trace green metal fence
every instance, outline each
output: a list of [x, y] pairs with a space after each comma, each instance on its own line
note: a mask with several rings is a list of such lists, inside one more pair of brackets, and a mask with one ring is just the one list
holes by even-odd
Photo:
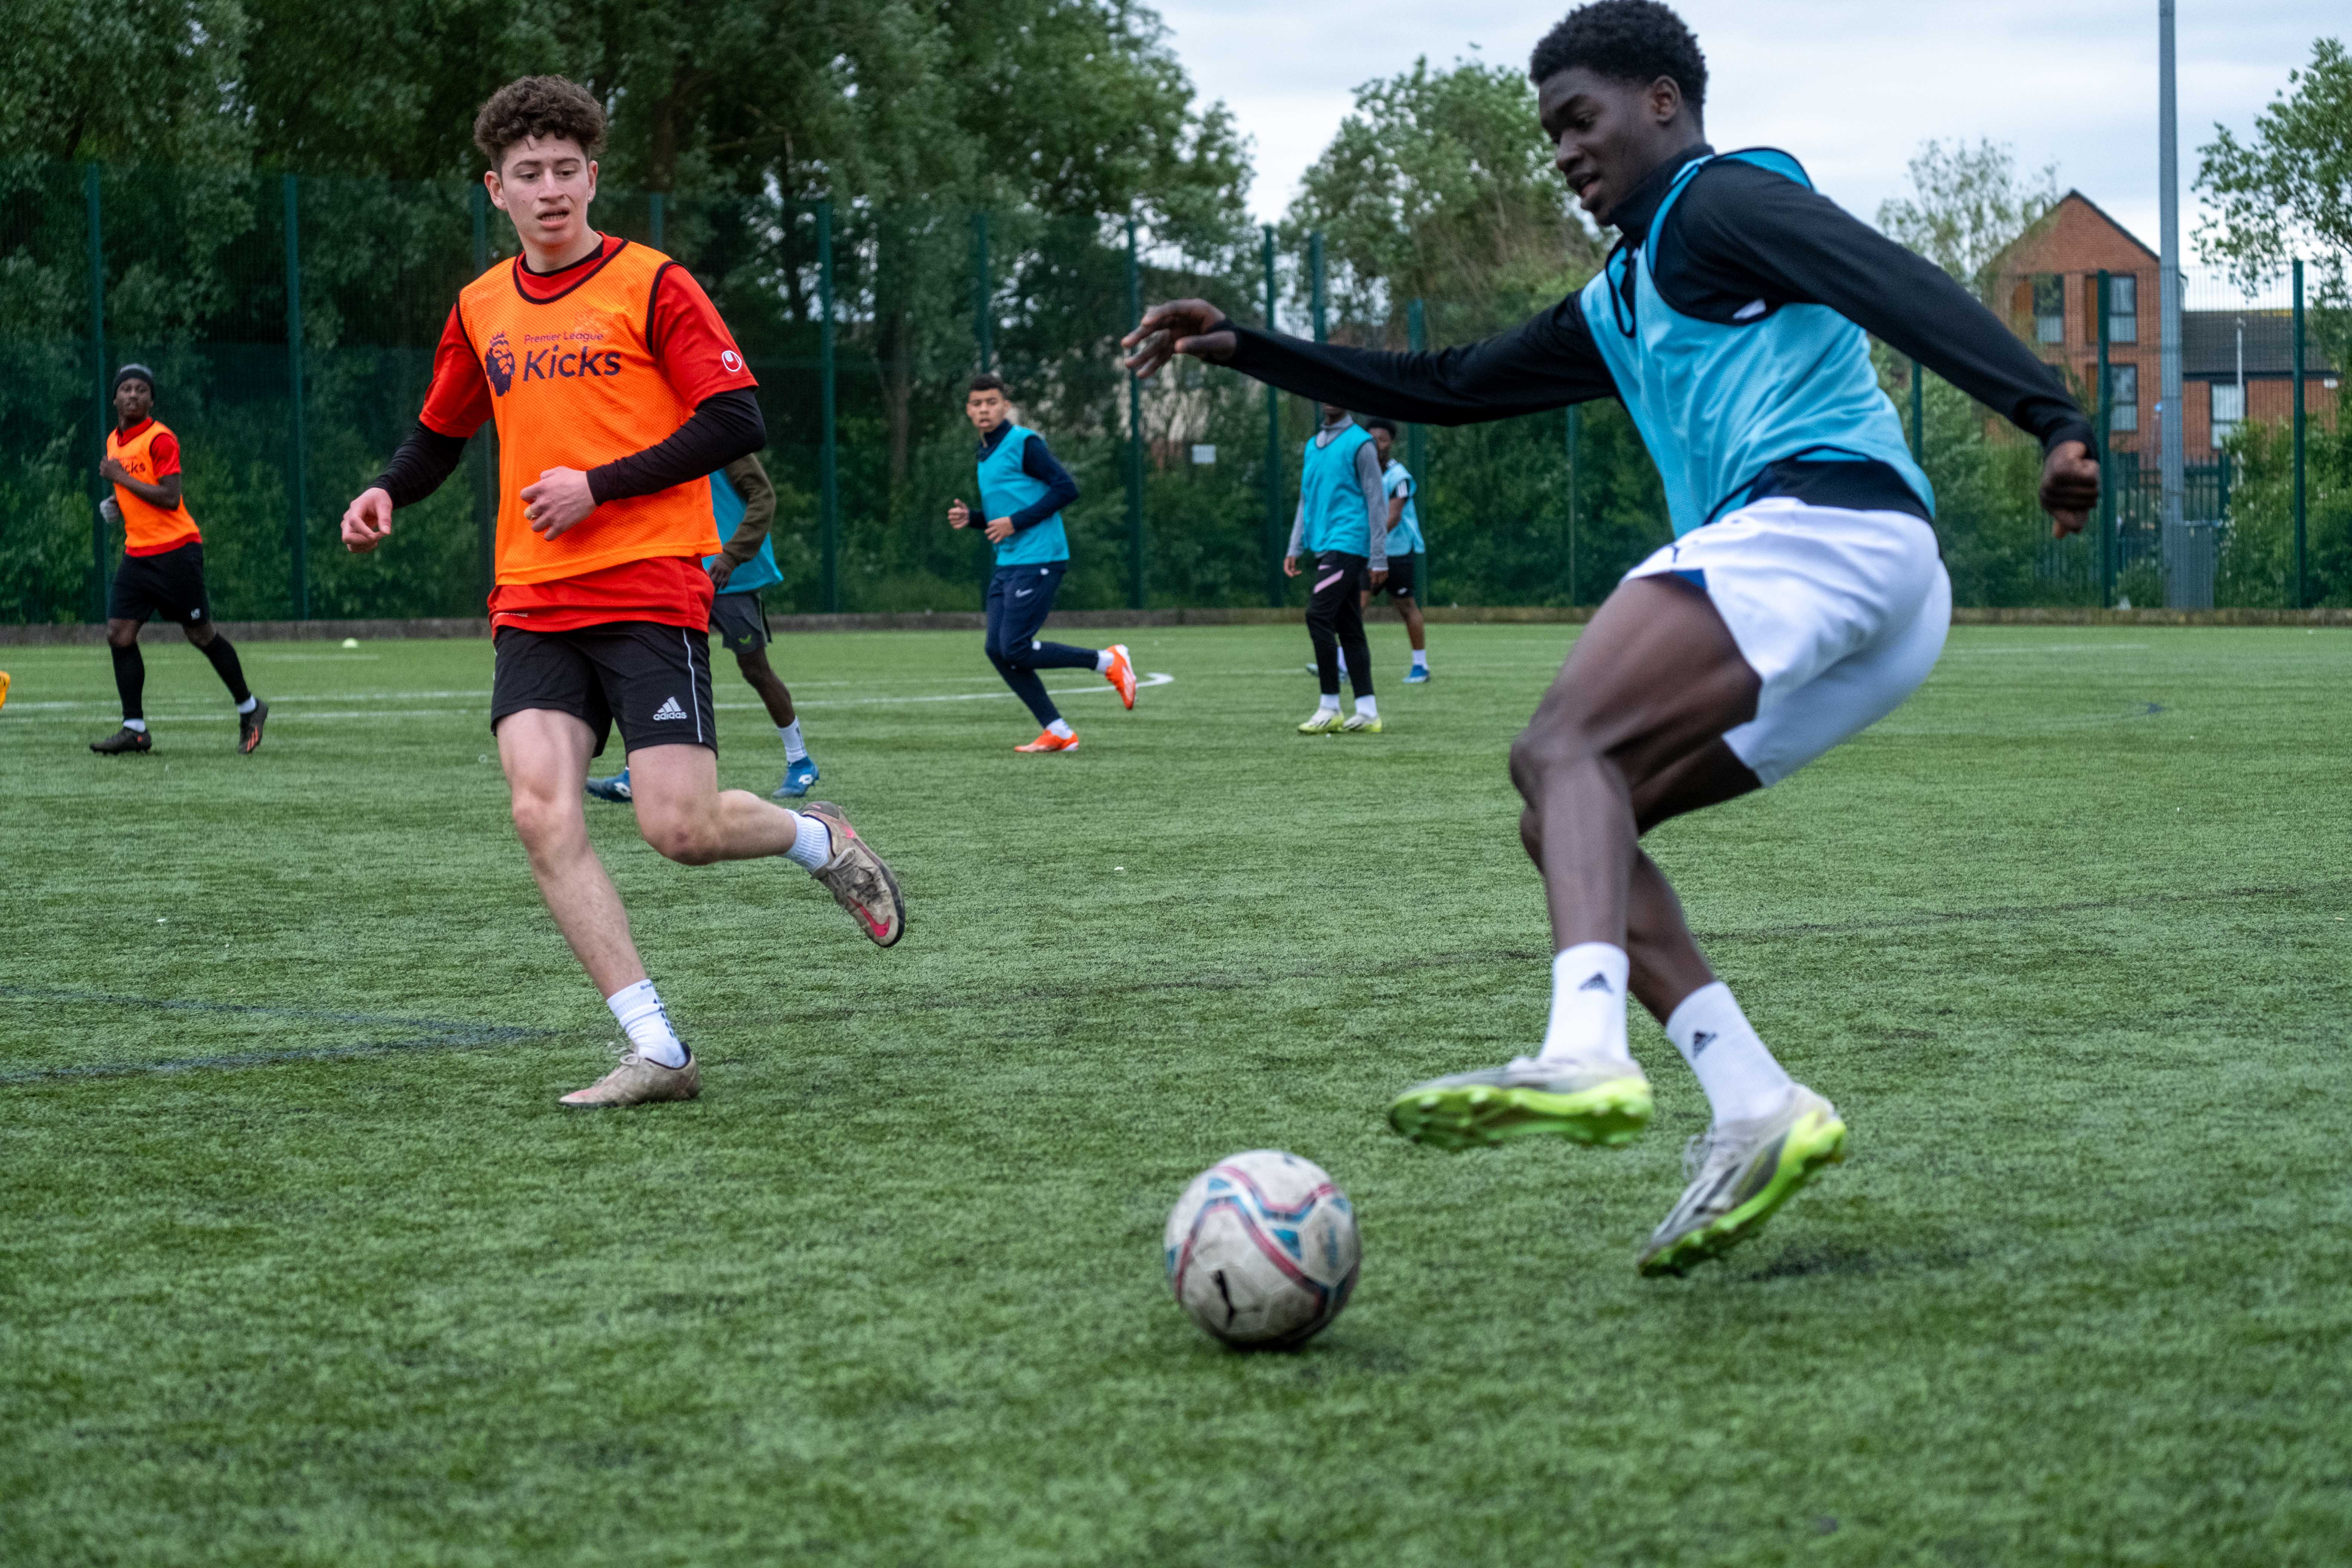
[[[1318, 235], [1146, 233], [1135, 224], [1038, 213], [606, 190], [595, 204], [597, 226], [656, 245], [684, 261], [714, 296], [759, 379], [780, 495], [778, 611], [976, 608], [987, 571], [983, 542], [944, 527], [947, 500], [972, 490], [972, 443], [961, 414], [964, 378], [983, 366], [1007, 375], [1022, 418], [1044, 432], [1080, 481], [1068, 606], [1286, 604], [1301, 591], [1279, 571], [1311, 407], [1190, 360], [1140, 387], [1118, 369], [1114, 341], [1152, 299], [1202, 294], [1246, 319], [1328, 340], [1416, 349], [1467, 341], [1508, 324], [1538, 301], [1402, 300], [1335, 310]], [[477, 614], [488, 585], [496, 468], [488, 432], [470, 445], [465, 474], [402, 518], [394, 541], [364, 560], [341, 549], [336, 520], [410, 429], [430, 377], [433, 351], [458, 287], [515, 249], [511, 229], [477, 183], [359, 182], [243, 172], [0, 163], [0, 620], [94, 619], [120, 544], [96, 518], [111, 366], [136, 358], [156, 368], [160, 415], [183, 438], [189, 506], [205, 532], [217, 614], [235, 619]], [[1426, 600], [1437, 604], [1589, 604], [1667, 534], [1658, 483], [1622, 409], [1612, 404], [1478, 426], [1407, 431], [1404, 458], [1422, 481]], [[2037, 454], [1987, 433], [1984, 410], [1892, 358], [1885, 374], [1942, 500], [1939, 524], [1962, 603], [2137, 603], [2164, 559], [2141, 478], [2116, 460], [2109, 514], [2090, 539], [2053, 544], [2032, 493]], [[2293, 487], [2295, 571], [2241, 576], [2278, 599], [2352, 598], [2352, 546], [2305, 549], [2305, 489]], [[2230, 458], [2211, 464], [2208, 516], [2231, 518]]]

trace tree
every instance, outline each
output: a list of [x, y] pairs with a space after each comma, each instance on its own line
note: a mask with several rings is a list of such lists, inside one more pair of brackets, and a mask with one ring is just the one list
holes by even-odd
[[1600, 261], [1599, 238], [1572, 206], [1538, 124], [1534, 89], [1520, 71], [1472, 59], [1433, 72], [1424, 57], [1410, 71], [1358, 88], [1353, 110], [1306, 176], [1285, 223], [1294, 244], [1312, 229], [1321, 231], [1342, 311], [1370, 321], [1390, 321], [1413, 296], [1475, 307], [1477, 325], [1488, 328], [1559, 297], [1589, 278]]
[[2317, 263], [2318, 290], [2313, 327], [2340, 364], [2352, 346], [2352, 289], [2347, 289], [2347, 266], [2352, 259], [2352, 57], [2339, 39], [2317, 39], [2309, 67], [2288, 73], [2291, 90], [2282, 93], [2256, 119], [2252, 142], [2241, 142], [2227, 127], [2216, 124], [2214, 140], [2202, 147], [2196, 187], [2213, 197], [2216, 207], [2197, 235], [2203, 254], [2223, 262], [2250, 289], [2275, 280], [2298, 251]]
[[2029, 178], [2019, 177], [2012, 147], [1988, 140], [1948, 144], [1933, 139], [1925, 142], [1907, 166], [1914, 195], [1881, 203], [1876, 224], [1886, 235], [1931, 260], [1974, 291], [1981, 292], [1988, 271], [2000, 254], [2042, 218], [2059, 201], [2055, 163]]

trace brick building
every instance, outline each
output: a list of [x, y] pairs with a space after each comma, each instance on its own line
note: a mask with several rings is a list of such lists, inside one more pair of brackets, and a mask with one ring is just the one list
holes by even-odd
[[[2062, 374], [2095, 412], [2098, 349], [2097, 273], [2109, 272], [2112, 450], [2120, 458], [2140, 457], [2153, 468], [2157, 452], [2161, 350], [2158, 254], [2077, 191], [2069, 191], [2042, 223], [2010, 247], [1994, 263], [1989, 301]], [[2292, 416], [2292, 316], [2285, 309], [2197, 309], [2187, 300], [2181, 315], [2185, 459], [2191, 465], [2205, 463], [2239, 418], [2284, 423]], [[2315, 344], [2305, 343], [2305, 407], [2313, 419], [2331, 417], [2341, 388], [2338, 368], [2320, 363]]]

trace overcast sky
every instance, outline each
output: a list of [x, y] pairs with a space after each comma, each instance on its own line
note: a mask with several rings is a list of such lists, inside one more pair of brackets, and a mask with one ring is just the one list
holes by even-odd
[[[1988, 137], [2012, 143], [2024, 168], [2057, 163], [2060, 188], [2078, 187], [2155, 247], [2158, 241], [2157, 0], [1679, 0], [1709, 60], [1708, 136], [1716, 146], [1775, 145], [1798, 155], [1827, 195], [1867, 220], [1884, 199], [1905, 193], [1906, 163], [1923, 140]], [[1442, 66], [1473, 52], [1521, 68], [1536, 38], [1570, 6], [1567, 0], [1349, 0], [1348, 4], [1268, 5], [1261, 0], [1159, 0], [1175, 47], [1205, 99], [1224, 99], [1255, 144], [1252, 209], [1265, 221], [1278, 216], [1350, 106], [1356, 85], [1407, 68], [1419, 54]], [[2193, 258], [2195, 153], [2219, 120], [2242, 133], [2323, 35], [2352, 36], [2343, 0], [2179, 0], [2178, 33], [2183, 241]]]

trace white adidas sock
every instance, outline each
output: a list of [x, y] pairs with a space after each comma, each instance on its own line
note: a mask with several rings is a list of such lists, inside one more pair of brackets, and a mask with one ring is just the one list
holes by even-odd
[[138, 733], [145, 733], [148, 726], [143, 719], [126, 719], [121, 721], [123, 728]]
[[1357, 713], [1366, 718], [1376, 718], [1378, 714], [1376, 698], [1370, 695], [1357, 697], [1355, 704]]
[[258, 697], [250, 695], [244, 701], [236, 704], [236, 710], [240, 715], [248, 714], [254, 711], [258, 705]]
[[609, 1008], [628, 1037], [637, 1054], [671, 1069], [684, 1067], [689, 1054], [670, 1026], [664, 1006], [650, 978], [626, 987], [606, 998]]
[[1108, 673], [1112, 667], [1113, 656], [1110, 649], [1105, 648], [1097, 652], [1097, 673]]
[[1626, 1001], [1631, 963], [1623, 948], [1601, 942], [1575, 944], [1555, 955], [1552, 1008], [1540, 1056], [1546, 1061], [1609, 1059], [1632, 1063], [1627, 1042]]
[[1715, 1123], [1752, 1120], [1770, 1114], [1783, 1106], [1794, 1082], [1763, 1044], [1727, 985], [1718, 981], [1696, 990], [1675, 1008], [1664, 1026], [1670, 1040], [1691, 1066], [1709, 1102]]
[[1071, 739], [1075, 732], [1066, 720], [1058, 717], [1046, 726], [1048, 731], [1059, 739]]
[[1413, 649], [1411, 661], [1412, 667], [1418, 668], [1425, 668], [1427, 665], [1427, 654], [1425, 649]]
[[1337, 713], [1339, 710], [1339, 699], [1337, 693], [1319, 694], [1318, 714]]
[[832, 844], [830, 832], [824, 821], [810, 815], [793, 812], [796, 832], [794, 842], [784, 853], [787, 858], [814, 873], [821, 868], [832, 857]]
[[802, 735], [799, 720], [788, 725], [778, 727], [778, 732], [783, 745], [788, 764], [803, 759], [808, 755]]

